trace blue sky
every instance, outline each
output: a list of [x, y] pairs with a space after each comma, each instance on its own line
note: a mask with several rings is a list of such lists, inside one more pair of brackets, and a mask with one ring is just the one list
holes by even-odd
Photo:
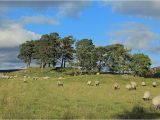
[[15, 1], [6, 1], [0, 0], [0, 23], [1, 21], [0, 30], [0, 69], [13, 68], [20, 68], [26, 66], [17, 59], [18, 48], [19, 44], [32, 39], [37, 39], [43, 34], [48, 34], [52, 32], [58, 32], [62, 38], [63, 37], [68, 35], [72, 35], [78, 40], [85, 38], [92, 39], [96, 46], [103, 46], [114, 43], [121, 43], [125, 45], [125, 47], [133, 50], [133, 53], [139, 52], [143, 52], [148, 55], [152, 60], [152, 66], [160, 66], [160, 35], [160, 1], [108, 1], [59, 1], [27, 1], [23, 0]]

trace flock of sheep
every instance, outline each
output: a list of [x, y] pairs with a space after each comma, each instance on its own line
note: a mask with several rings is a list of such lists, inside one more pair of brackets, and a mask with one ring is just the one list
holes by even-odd
[[[157, 96], [152, 99], [152, 103], [156, 109], [160, 109], [160, 95]], [[135, 82], [131, 82], [131, 83], [126, 85], [126, 89], [131, 90], [136, 90], [137, 86], [137, 83]], [[151, 95], [150, 91], [145, 91], [145, 92], [142, 98], [144, 101], [147, 101], [151, 99]], [[114, 84], [114, 88], [115, 90], [120, 89], [120, 87], [118, 83], [116, 81]], [[152, 85], [153, 87], [157, 87], [157, 83], [155, 82], [153, 82]], [[146, 86], [146, 83], [144, 82], [141, 83], [142, 86]]]
[[[160, 109], [160, 95], [158, 96], [157, 96], [152, 99], [152, 103], [156, 109]], [[135, 82], [131, 82], [131, 83], [126, 85], [126, 87], [125, 85], [126, 89], [130, 91], [131, 90], [136, 90], [137, 86], [137, 83]], [[151, 99], [151, 95], [150, 91], [146, 91], [143, 96], [142, 99], [145, 101], [147, 101]], [[9, 75], [1, 75], [1, 78], [6, 79], [14, 79], [18, 77], [17, 75], [7, 76]], [[90, 86], [94, 86], [92, 85], [99, 86], [100, 84], [100, 82], [99, 81], [95, 81], [93, 84], [92, 81], [87, 81], [87, 85]], [[58, 87], [62, 87], [64, 86], [62, 81], [61, 80], [65, 78], [60, 77], [58, 78], [59, 80], [57, 81], [57, 85]], [[115, 82], [113, 86], [115, 90], [121, 89], [120, 88], [120, 84], [119, 86], [118, 82]], [[23, 76], [23, 82], [27, 83], [25, 82], [27, 82], [27, 78], [29, 78], [27, 76]], [[51, 78], [49, 77], [42, 77], [41, 79], [44, 80], [48, 80]], [[157, 83], [155, 82], [153, 82], [152, 85], [153, 87], [157, 87]], [[36, 80], [40, 79], [39, 77], [34, 77], [31, 79]], [[146, 84], [147, 83], [143, 82], [142, 81], [141, 86], [146, 86]]]

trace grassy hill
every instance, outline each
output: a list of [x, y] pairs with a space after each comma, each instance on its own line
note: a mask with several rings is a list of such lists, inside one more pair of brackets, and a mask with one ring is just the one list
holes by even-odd
[[[40, 72], [39, 68], [35, 68], [24, 72], [24, 70], [11, 73], [10, 74], [18, 75], [18, 78], [14, 79], [0, 79], [0, 119], [11, 118], [17, 118], [21, 119], [26, 118], [64, 118], [62, 119], [71, 118], [119, 118], [160, 118], [160, 110], [154, 110], [151, 101], [144, 102], [141, 98], [146, 90], [150, 91], [153, 97], [160, 94], [160, 79], [155, 79], [135, 77], [127, 75], [112, 75], [108, 74], [100, 75], [92, 75], [72, 76], [68, 76], [63, 73], [54, 71], [50, 69], [45, 69], [43, 73]], [[138, 86], [136, 91], [129, 91], [124, 87], [128, 82], [133, 81], [137, 82]], [[100, 83], [100, 86], [87, 86], [86, 84], [88, 80], [94, 81], [99, 79]], [[64, 77], [63, 81], [64, 85], [62, 88], [57, 86], [58, 77]], [[51, 80], [42, 80], [40, 79], [36, 81], [31, 79], [37, 76], [41, 78], [47, 76], [51, 77]], [[113, 90], [113, 85], [116, 80], [120, 85], [120, 90]], [[152, 87], [152, 82], [156, 80], [159, 86], [155, 88]], [[142, 80], [146, 82], [148, 86], [142, 87], [141, 85]], [[23, 75], [27, 76], [27, 83], [23, 82]]]

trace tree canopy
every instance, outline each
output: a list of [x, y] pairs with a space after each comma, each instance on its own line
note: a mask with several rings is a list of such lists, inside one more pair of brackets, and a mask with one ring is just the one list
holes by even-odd
[[87, 39], [75, 40], [73, 36], [68, 35], [70, 36], [60, 37], [60, 36], [57, 32], [53, 32], [53, 33], [42, 35], [40, 39], [38, 40], [34, 40], [28, 41], [20, 45], [20, 47], [18, 57], [20, 59], [25, 63], [27, 64], [27, 68], [30, 67], [32, 60], [36, 60], [38, 65], [40, 65], [41, 69], [41, 70], [48, 65], [48, 67], [52, 67], [59, 66], [65, 69], [66, 65], [66, 64], [73, 63], [75, 63], [70, 66], [73, 67], [77, 66], [76, 67], [81, 69], [82, 70], [86, 71], [90, 71], [94, 70], [98, 72], [102, 72], [105, 67], [109, 72], [122, 74], [127, 73], [141, 76], [145, 76], [145, 75], [149, 70], [151, 63], [151, 61], [149, 57], [143, 53], [131, 54], [131, 51], [124, 47], [124, 45], [120, 44], [113, 44], [104, 46], [100, 46], [96, 47], [93, 43], [91, 39]]

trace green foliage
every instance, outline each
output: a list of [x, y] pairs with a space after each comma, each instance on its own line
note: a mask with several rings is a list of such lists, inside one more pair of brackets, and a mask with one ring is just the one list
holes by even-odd
[[106, 53], [106, 47], [99, 46], [101, 47], [97, 47], [95, 48], [96, 52], [97, 60], [97, 64], [98, 72], [102, 72], [101, 71], [105, 64], [104, 61], [104, 56]]
[[132, 57], [131, 64], [131, 68], [134, 74], [137, 75], [141, 76], [145, 76], [146, 74], [149, 70], [151, 63], [151, 61], [149, 57], [148, 56], [141, 53], [142, 54], [134, 54]]
[[76, 43], [76, 52], [77, 58], [79, 62], [79, 66], [83, 69], [81, 70], [91, 70], [95, 68], [97, 64], [96, 65], [97, 60], [95, 46], [92, 42], [92, 40], [87, 39], [83, 39], [79, 41]]
[[73, 59], [73, 55], [74, 51], [73, 45], [75, 41], [72, 36], [68, 36], [63, 38], [60, 40], [60, 49], [61, 63], [61, 67], [65, 67], [66, 66], [65, 63], [71, 61]]
[[21, 45], [20, 46], [19, 55], [18, 53], [18, 58], [24, 61], [24, 63], [27, 63], [27, 68], [29, 68], [31, 63], [32, 57], [33, 59], [34, 48], [35, 44], [34, 46], [34, 41], [28, 41], [26, 42]]
[[20, 45], [20, 52], [18, 56], [18, 58], [22, 60], [26, 63], [27, 63], [27, 67], [30, 67], [31, 61], [33, 59], [35, 59], [40, 66], [42, 71], [47, 64], [50, 68], [51, 66], [53, 67], [57, 65], [57, 64], [61, 64], [61, 68], [65, 68], [68, 64], [68, 67], [72, 67], [77, 69], [81, 69], [81, 72], [87, 73], [102, 72], [103, 68], [108, 68], [109, 72], [116, 73], [124, 74], [125, 73], [132, 73], [136, 75], [145, 76], [151, 64], [150, 59], [148, 56], [144, 55], [133, 55], [133, 56], [129, 53], [132, 51], [127, 49], [121, 44], [114, 44], [106, 46], [101, 46], [97, 47], [96, 48], [91, 39], [83, 39], [79, 41], [76, 42], [75, 49], [74, 46], [75, 40], [72, 36], [68, 36], [61, 38], [58, 33], [54, 32], [49, 34], [42, 35], [40, 39], [39, 40], [31, 41], [27, 41], [27, 42]]
[[127, 70], [127, 72], [129, 71], [129, 67], [130, 57], [129, 50], [125, 49], [123, 45], [121, 44], [115, 44], [107, 46], [106, 47], [106, 53], [104, 57], [105, 57], [105, 64], [111, 71], [121, 73], [125, 73]]
[[49, 34], [43, 35], [41, 36], [40, 40], [36, 40], [35, 42], [34, 53], [34, 60], [35, 58], [40, 65], [42, 69], [48, 64], [49, 66], [52, 65], [54, 67], [56, 65], [58, 57], [60, 56], [58, 56], [59, 46], [59, 34], [57, 33], [50, 33], [52, 34], [47, 35]]

